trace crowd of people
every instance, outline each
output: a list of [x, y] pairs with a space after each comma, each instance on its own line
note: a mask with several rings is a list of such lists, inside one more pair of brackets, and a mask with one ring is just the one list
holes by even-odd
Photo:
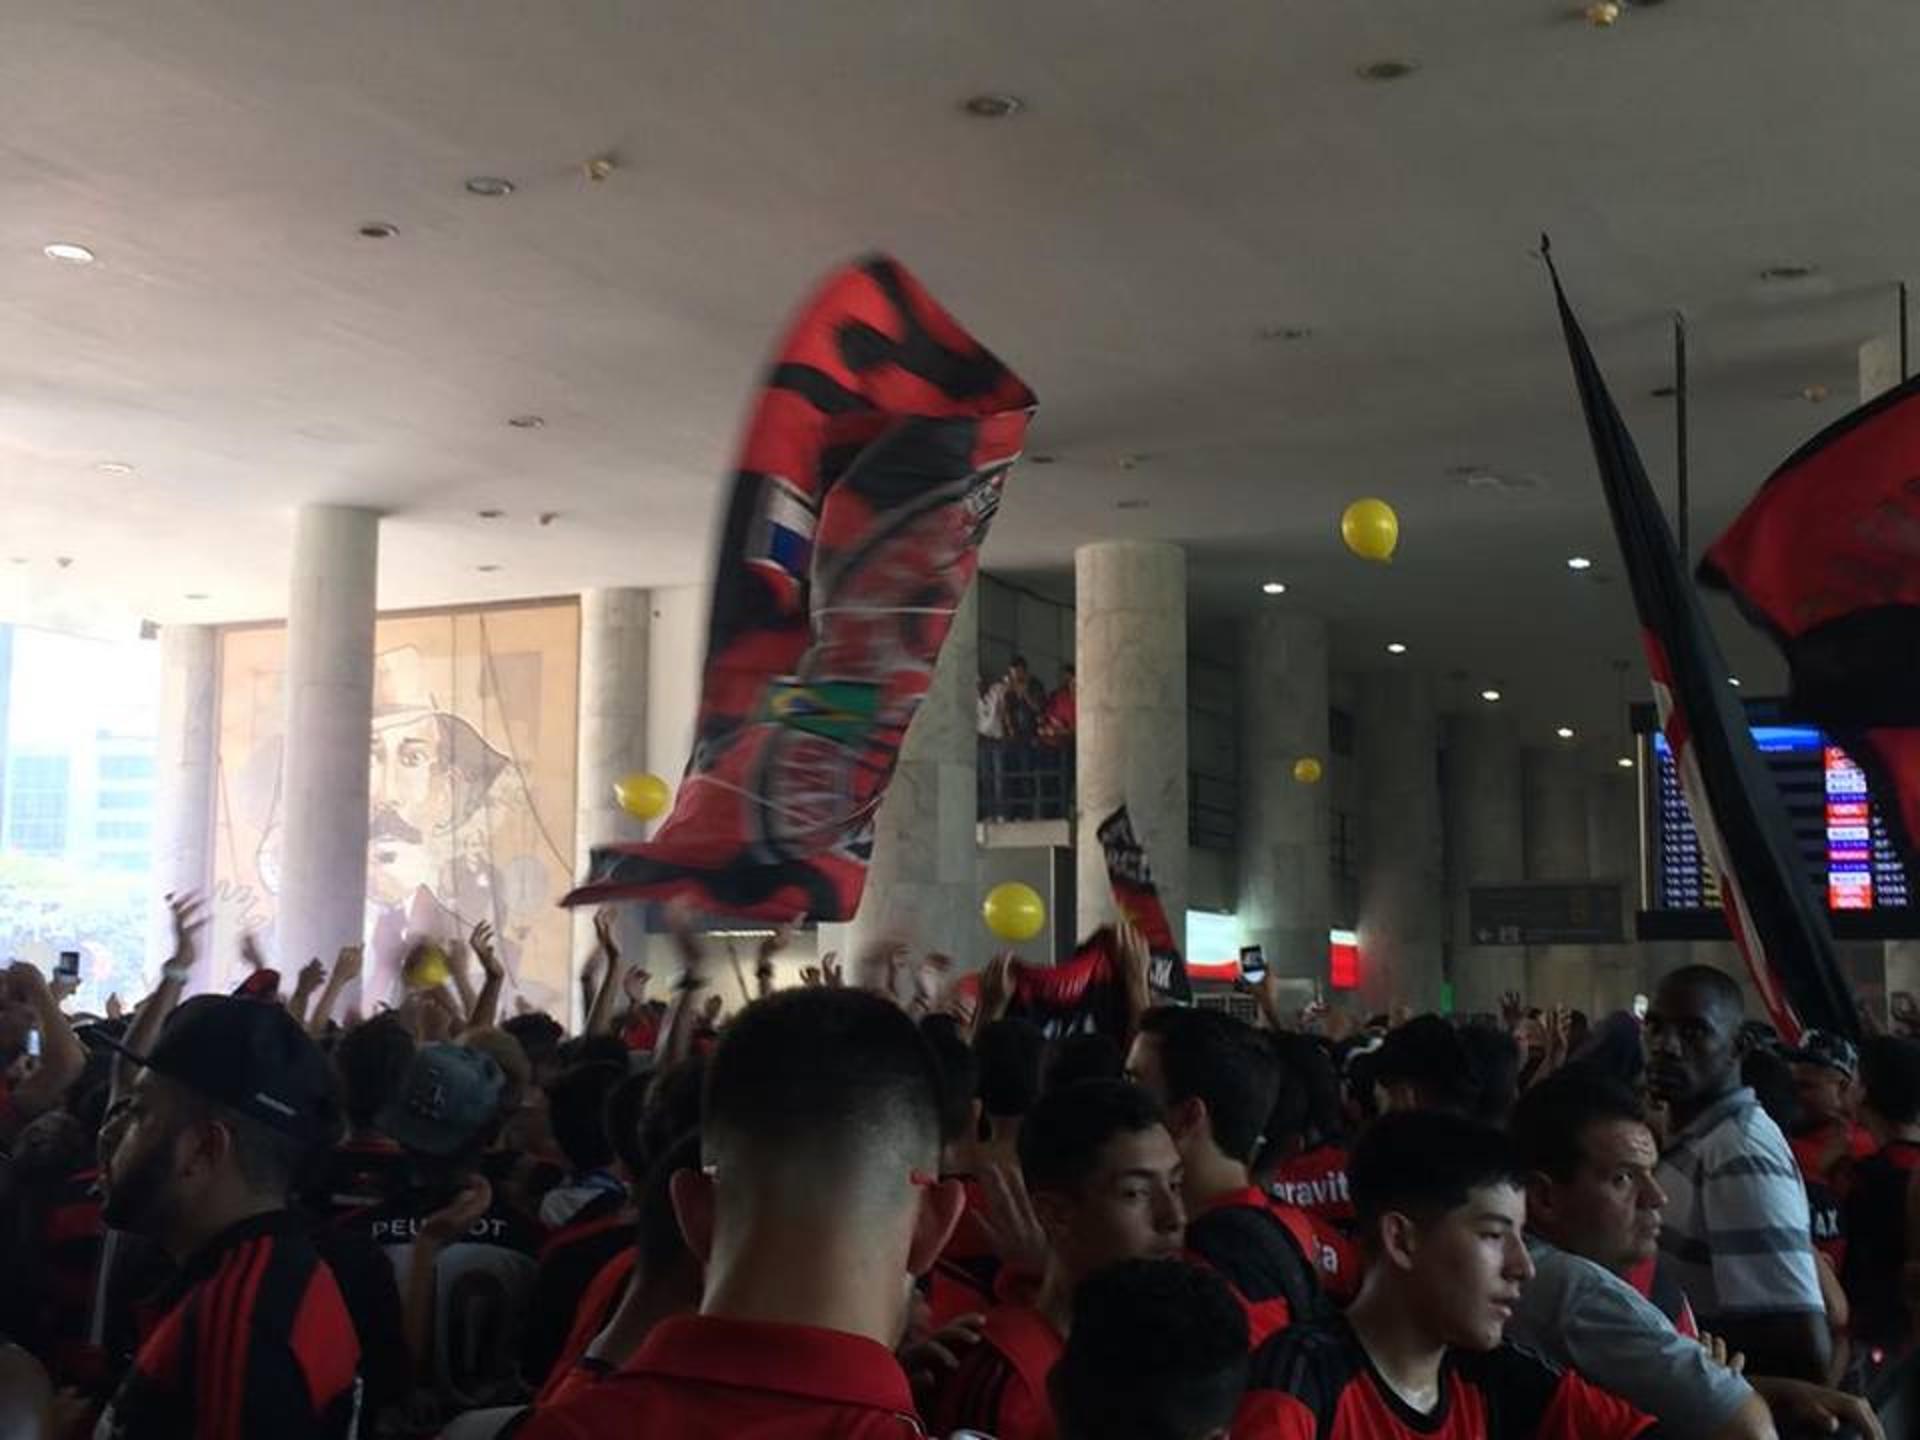
[[1425, 1437], [1881, 1436], [1870, 1397], [1912, 1362], [1920, 1293], [1920, 1040], [1876, 1032], [1862, 1045], [1815, 1031], [1790, 1050], [1747, 1016], [1738, 984], [1699, 965], [1665, 976], [1643, 1021], [1528, 1012], [1514, 996], [1499, 1017], [1285, 1015], [1272, 980], [1254, 987], [1260, 1023], [1152, 994], [1146, 941], [1124, 922], [1111, 940], [1127, 1016], [1124, 1033], [1049, 1032], [1022, 1015], [1006, 983], [956, 988], [944, 964], [891, 947], [777, 989], [770, 936], [731, 1015], [682, 916], [670, 1000], [658, 1001], [603, 921], [578, 1035], [543, 1013], [500, 1016], [501, 967], [484, 926], [442, 972], [420, 964], [398, 1005], [362, 1005], [357, 949], [303, 970], [288, 993], [259, 957], [235, 994], [185, 994], [205, 972], [199, 908], [174, 901], [175, 955], [132, 1013], [76, 1017], [30, 964], [0, 976], [0, 1210], [8, 1256], [0, 1306], [0, 1437], [484, 1437], [991, 1436], [1003, 1440], [1380, 1440]]
[[979, 682], [976, 725], [980, 816], [990, 820], [1065, 819], [1074, 790], [1074, 744], [1077, 727], [1077, 694], [1074, 667], [1062, 666], [1058, 686], [1050, 693], [1032, 672], [1025, 657], [1015, 655], [1005, 673], [997, 679], [983, 678]]

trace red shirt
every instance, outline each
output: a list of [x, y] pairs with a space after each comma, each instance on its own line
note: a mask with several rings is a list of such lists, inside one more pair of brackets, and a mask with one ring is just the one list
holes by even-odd
[[929, 1430], [937, 1436], [960, 1430], [978, 1431], [1001, 1440], [1055, 1440], [1056, 1430], [1047, 1388], [1047, 1377], [1065, 1349], [1065, 1341], [1040, 1312], [1028, 1306], [1000, 1306], [988, 1313], [981, 1341], [963, 1353], [959, 1368], [945, 1380], [928, 1411]]
[[1656, 1254], [1630, 1268], [1622, 1278], [1669, 1319], [1679, 1334], [1698, 1341], [1701, 1333], [1689, 1300], [1669, 1269]]
[[1327, 1143], [1285, 1161], [1274, 1173], [1269, 1188], [1273, 1198], [1325, 1220], [1341, 1230], [1351, 1229], [1356, 1220], [1349, 1192], [1347, 1170], [1349, 1151], [1345, 1146]]
[[704, 1316], [678, 1316], [659, 1323], [626, 1368], [533, 1414], [515, 1440], [610, 1440], [614, 1437], [671, 1437], [675, 1440], [801, 1440], [805, 1437], [841, 1437], [845, 1440], [920, 1440], [922, 1434], [908, 1382], [892, 1352], [871, 1339], [823, 1329]]
[[1487, 1352], [1449, 1352], [1442, 1364], [1439, 1404], [1426, 1415], [1412, 1409], [1383, 1381], [1349, 1325], [1337, 1319], [1294, 1327], [1256, 1352], [1249, 1384], [1233, 1427], [1234, 1440], [1521, 1440], [1629, 1440], [1653, 1430], [1654, 1420], [1570, 1373], [1560, 1374], [1531, 1354], [1506, 1344]]
[[1873, 1153], [1877, 1147], [1871, 1133], [1859, 1125], [1844, 1128], [1830, 1123], [1814, 1131], [1791, 1138], [1790, 1145], [1799, 1166], [1808, 1197], [1814, 1245], [1828, 1260], [1837, 1274], [1846, 1267], [1847, 1239], [1844, 1224], [1844, 1209], [1856, 1164]]
[[1322, 1274], [1337, 1274], [1343, 1258], [1323, 1245], [1309, 1218], [1299, 1209], [1276, 1202], [1255, 1186], [1220, 1196], [1190, 1217], [1185, 1241], [1190, 1254], [1225, 1278], [1246, 1310], [1252, 1347], [1298, 1320], [1314, 1317], [1326, 1306]]

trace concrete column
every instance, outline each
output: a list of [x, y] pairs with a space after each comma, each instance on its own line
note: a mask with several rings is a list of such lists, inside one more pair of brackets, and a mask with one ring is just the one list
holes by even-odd
[[[580, 599], [580, 649], [577, 766], [576, 875], [584, 875], [594, 846], [644, 839], [648, 826], [620, 809], [613, 790], [623, 775], [649, 769], [648, 744], [649, 639], [651, 598], [644, 589], [612, 588], [584, 591]], [[594, 945], [593, 910], [582, 908], [573, 911], [573, 980], [566, 989], [569, 1006], [580, 1004], [577, 976]], [[644, 946], [643, 907], [621, 905], [615, 939], [626, 952]]]
[[1136, 834], [1146, 851], [1174, 935], [1183, 934], [1187, 892], [1188, 799], [1186, 556], [1177, 545], [1147, 542], [1101, 542], [1076, 549], [1076, 648], [1078, 689], [1076, 883], [1078, 931], [1082, 936], [1116, 917], [1097, 829], [1122, 802], [1128, 806]]
[[[1239, 668], [1240, 768], [1237, 911], [1245, 944], [1263, 944], [1270, 967], [1280, 976], [1325, 981], [1332, 907], [1330, 861], [1331, 818], [1328, 719], [1328, 637], [1324, 619], [1270, 612], [1251, 621], [1242, 631]], [[1306, 784], [1294, 779], [1294, 765], [1305, 756], [1320, 761], [1324, 774], [1318, 783]]]
[[1610, 763], [1588, 774], [1588, 812], [1590, 871], [1594, 880], [1619, 883], [1621, 895], [1621, 933], [1628, 938], [1625, 944], [1593, 947], [1594, 1017], [1629, 1008], [1635, 993], [1651, 993], [1646, 960], [1633, 937], [1634, 916], [1641, 899], [1641, 861], [1639, 845], [1639, 771], [1622, 771]]
[[963, 599], [945, 642], [928, 691], [906, 735], [896, 768], [876, 817], [873, 856], [860, 907], [845, 934], [843, 960], [850, 965], [871, 946], [894, 937], [908, 944], [916, 956], [932, 950], [950, 955], [961, 972], [979, 967], [986, 948], [977, 877], [976, 712], [979, 628], [977, 583]]
[[361, 941], [365, 928], [369, 825], [369, 777], [379, 518], [372, 510], [318, 504], [302, 508], [297, 519], [288, 615], [285, 740], [282, 791], [284, 822], [281, 898], [275, 939], [278, 962], [289, 977], [312, 955], [330, 960], [341, 945]]
[[[212, 626], [166, 625], [160, 632], [160, 694], [157, 726], [154, 885], [146, 958], [149, 968], [165, 962], [172, 950], [172, 924], [164, 896], [206, 891], [212, 878], [216, 760], [215, 726], [218, 667], [218, 633]], [[195, 988], [212, 983], [213, 976], [194, 976]]]
[[1449, 881], [1449, 907], [1456, 1009], [1462, 1013], [1499, 1013], [1502, 993], [1527, 990], [1525, 947], [1475, 944], [1469, 921], [1470, 890], [1476, 886], [1512, 884], [1525, 879], [1521, 760], [1520, 746], [1509, 719], [1490, 708], [1457, 715], [1448, 723], [1444, 799]]
[[[1585, 760], [1576, 746], [1527, 748], [1523, 756], [1526, 878], [1531, 881], [1584, 881], [1592, 877], [1588, 814], [1588, 774]], [[1530, 946], [1528, 1002], [1543, 1007], [1561, 1003], [1591, 1012], [1594, 1001], [1591, 946]]]
[[1446, 927], [1442, 886], [1442, 832], [1438, 769], [1439, 727], [1429, 679], [1415, 671], [1400, 668], [1361, 677], [1356, 728], [1356, 761], [1362, 798], [1362, 853], [1359, 884], [1360, 1001], [1367, 1014], [1405, 1003], [1419, 1012], [1438, 1008]]

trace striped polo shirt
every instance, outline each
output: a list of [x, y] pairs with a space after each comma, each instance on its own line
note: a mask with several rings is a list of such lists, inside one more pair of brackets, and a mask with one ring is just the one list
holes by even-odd
[[1758, 1313], [1817, 1312], [1824, 1309], [1814, 1257], [1806, 1190], [1791, 1150], [1780, 1129], [1759, 1104], [1752, 1089], [1742, 1087], [1716, 1102], [1670, 1140], [1655, 1176], [1668, 1198], [1659, 1245], [1707, 1330], [1716, 1329], [1720, 1319]]

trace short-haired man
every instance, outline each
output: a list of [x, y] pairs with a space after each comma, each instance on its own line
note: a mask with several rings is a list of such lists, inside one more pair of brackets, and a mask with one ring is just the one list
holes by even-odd
[[1580, 1374], [1656, 1418], [1667, 1433], [1716, 1440], [1772, 1440], [1776, 1417], [1824, 1430], [1844, 1418], [1865, 1434], [1878, 1433], [1863, 1402], [1801, 1381], [1755, 1378], [1751, 1382], [1715, 1361], [1699, 1341], [1684, 1336], [1622, 1277], [1656, 1252], [1664, 1196], [1653, 1176], [1659, 1153], [1636, 1098], [1615, 1081], [1567, 1072], [1531, 1089], [1515, 1110], [1512, 1132], [1528, 1175], [1528, 1248], [1537, 1273], [1523, 1291], [1507, 1331], [1509, 1338]]
[[1846, 1208], [1846, 1232], [1851, 1237], [1843, 1283], [1852, 1305], [1854, 1342], [1860, 1351], [1883, 1354], [1886, 1363], [1896, 1362], [1914, 1349], [1915, 1326], [1904, 1278], [1920, 1260], [1912, 1219], [1920, 1202], [1920, 1042], [1905, 1038], [1875, 1037], [1867, 1041], [1861, 1054], [1861, 1077], [1864, 1087], [1863, 1118], [1882, 1148], [1858, 1165]]
[[1072, 1330], [1049, 1384], [1061, 1440], [1225, 1440], [1246, 1380], [1248, 1360], [1244, 1312], [1223, 1282], [1208, 1270], [1178, 1261], [1141, 1259], [1125, 1262], [1088, 1277], [1076, 1291]]
[[1128, 1056], [1127, 1073], [1162, 1105], [1183, 1165], [1183, 1197], [1188, 1215], [1187, 1250], [1221, 1274], [1246, 1305], [1252, 1344], [1322, 1307], [1321, 1270], [1338, 1266], [1339, 1256], [1317, 1236], [1311, 1220], [1295, 1207], [1276, 1201], [1252, 1182], [1251, 1167], [1280, 1086], [1280, 1063], [1265, 1036], [1250, 1025], [1218, 1011], [1163, 1007], [1146, 1012]]
[[1736, 981], [1713, 967], [1687, 966], [1669, 974], [1659, 987], [1646, 1020], [1649, 1088], [1670, 1108], [1669, 1138], [1655, 1177], [1668, 1200], [1660, 1246], [1707, 1329], [1745, 1356], [1752, 1371], [1821, 1382], [1829, 1364], [1830, 1338], [1814, 1254], [1806, 1192], [1786, 1139], [1741, 1079], [1738, 1040], [1745, 1005]]
[[1508, 1139], [1495, 1129], [1443, 1112], [1408, 1112], [1384, 1117], [1364, 1134], [1354, 1152], [1348, 1176], [1368, 1265], [1359, 1295], [1344, 1315], [1292, 1326], [1255, 1352], [1249, 1386], [1233, 1431], [1236, 1440], [1381, 1440], [1552, 1437], [1556, 1440], [1623, 1440], [1649, 1432], [1653, 1421], [1571, 1373], [1562, 1374], [1502, 1340], [1504, 1327], [1533, 1271], [1523, 1237], [1525, 1205], [1521, 1167]]
[[927, 1415], [934, 1433], [963, 1429], [991, 1434], [998, 1440], [1052, 1440], [1056, 1433], [1046, 1382], [1073, 1325], [1075, 1293], [1088, 1275], [1123, 1260], [1174, 1257], [1180, 1249], [1186, 1219], [1180, 1197], [1180, 1160], [1157, 1105], [1141, 1088], [1124, 1081], [1094, 1079], [1047, 1093], [1029, 1112], [1018, 1144], [1024, 1187], [1034, 1216], [1047, 1238], [1047, 1259], [1038, 1295], [1032, 1305], [1003, 1304], [988, 1311], [981, 1339], [940, 1387]]
[[1412, 1110], [1443, 1110], [1464, 1116], [1473, 1115], [1479, 1099], [1480, 1081], [1474, 1059], [1459, 1031], [1448, 1020], [1436, 1015], [1418, 1015], [1388, 1032], [1372, 1059], [1375, 1105], [1380, 1115]]
[[702, 1124], [703, 1170], [677, 1172], [671, 1187], [688, 1246], [706, 1263], [702, 1313], [662, 1320], [623, 1370], [534, 1415], [521, 1434], [529, 1440], [593, 1436], [674, 1436], [678, 1440], [716, 1440], [748, 1433], [897, 1440], [920, 1436], [911, 1390], [893, 1351], [904, 1330], [913, 1281], [940, 1253], [964, 1203], [960, 1184], [937, 1179], [941, 1145], [940, 1082], [936, 1062], [912, 1020], [887, 1000], [855, 989], [809, 988], [782, 992], [747, 1007], [724, 1034], [709, 1064]]
[[331, 1077], [316, 1044], [282, 1008], [251, 1000], [209, 996], [190, 1001], [170, 1016], [149, 1054], [128, 1056], [140, 1067], [128, 1093], [116, 1102], [101, 1133], [103, 1208], [108, 1225], [154, 1239], [180, 1266], [160, 1305], [161, 1320], [147, 1335], [96, 1433], [114, 1440], [192, 1435], [217, 1440], [269, 1435], [274, 1440], [333, 1440], [355, 1434], [360, 1397], [358, 1340], [338, 1286], [287, 1205], [299, 1170], [328, 1141], [335, 1122]]

